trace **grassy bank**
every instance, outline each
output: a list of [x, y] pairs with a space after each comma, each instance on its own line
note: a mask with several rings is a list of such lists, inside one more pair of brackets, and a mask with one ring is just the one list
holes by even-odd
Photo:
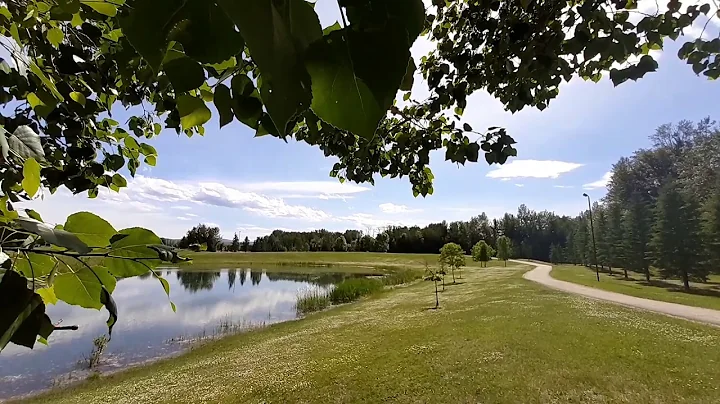
[[622, 271], [614, 271], [613, 275], [602, 272], [600, 274], [600, 282], [597, 281], [595, 270], [583, 266], [561, 265], [554, 266], [551, 272], [552, 277], [561, 280], [610, 291], [638, 297], [681, 304], [720, 310], [720, 280], [718, 276], [712, 276], [708, 283], [692, 283], [690, 292], [685, 292], [679, 280], [663, 280], [652, 276], [649, 284], [645, 279], [645, 274], [628, 271], [629, 280], [625, 279]]
[[657, 403], [680, 402], [719, 403], [720, 357], [720, 329], [564, 294], [522, 279], [523, 268], [516, 267], [464, 270], [463, 283], [449, 286], [440, 297], [441, 309], [434, 311], [434, 287], [430, 281], [379, 293], [366, 300], [311, 315], [300, 321], [282, 323], [208, 344], [181, 357], [96, 380], [74, 388], [35, 398], [32, 402], [46, 403], [209, 402], [215, 403], [260, 402], [482, 402], [507, 403], [592, 402]]
[[[334, 271], [339, 268], [344, 272], [353, 272], [360, 273], [375, 272], [379, 273], [390, 272], [400, 268], [423, 269], [426, 262], [433, 267], [437, 265], [438, 254], [403, 254], [352, 252], [296, 252], [274, 253], [265, 252], [261, 253], [203, 252], [184, 252], [183, 255], [193, 259], [192, 263], [183, 265], [199, 270], [206, 269], [231, 268], [254, 266], [260, 266], [265, 269], [282, 271], [303, 269], [311, 267], [313, 271]], [[479, 267], [479, 263], [473, 262], [471, 258], [467, 256], [466, 260], [468, 267]], [[491, 261], [488, 266], [502, 266], [501, 262]]]

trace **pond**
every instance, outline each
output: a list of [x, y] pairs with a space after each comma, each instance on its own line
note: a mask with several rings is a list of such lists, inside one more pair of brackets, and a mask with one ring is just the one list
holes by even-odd
[[[119, 281], [113, 295], [118, 307], [119, 319], [113, 330], [112, 340], [107, 344], [100, 363], [93, 371], [111, 372], [136, 364], [179, 353], [200, 339], [297, 318], [295, 306], [298, 293], [307, 288], [328, 288], [351, 275], [334, 273], [315, 274], [266, 272], [257, 268], [213, 271], [189, 271], [163, 270], [170, 285], [171, 300], [176, 304], [177, 312], [173, 312], [159, 282], [151, 277], [123, 279]], [[78, 331], [57, 331], [49, 338], [50, 346], [37, 344], [33, 350], [9, 344], [0, 355], [0, 400], [30, 393], [68, 382], [85, 378], [90, 374], [87, 363], [93, 348], [93, 339], [107, 333], [107, 312], [79, 308], [59, 302], [56, 306], [49, 305], [47, 311], [53, 322], [62, 321], [61, 325], [78, 325]]]

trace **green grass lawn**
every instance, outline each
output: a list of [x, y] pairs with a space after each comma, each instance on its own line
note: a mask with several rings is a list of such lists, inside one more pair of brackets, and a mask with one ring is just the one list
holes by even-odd
[[561, 293], [523, 279], [521, 275], [527, 268], [516, 266], [466, 269], [463, 283], [447, 287], [440, 297], [441, 309], [434, 311], [434, 288], [431, 282], [420, 282], [380, 293], [371, 298], [311, 315], [299, 321], [283, 323], [210, 343], [181, 356], [31, 399], [39, 403], [216, 403], [305, 402], [494, 403], [715, 403], [720, 401], [717, 382], [720, 378], [720, 329]]
[[603, 272], [600, 273], [600, 282], [597, 281], [595, 270], [583, 266], [562, 265], [554, 266], [551, 272], [551, 277], [562, 280], [614, 292], [650, 299], [720, 310], [720, 280], [717, 275], [711, 276], [708, 283], [691, 283], [691, 292], [683, 291], [682, 284], [679, 280], [662, 280], [652, 276], [650, 285], [646, 282], [644, 274], [628, 271], [629, 280], [625, 280], [622, 271], [614, 270], [613, 276]]
[[[332, 271], [339, 270], [353, 272], [380, 272], [400, 268], [423, 269], [426, 263], [432, 267], [436, 267], [439, 254], [404, 254], [353, 252], [286, 252], [278, 253], [264, 252], [260, 253], [204, 252], [184, 252], [180, 254], [193, 259], [192, 263], [181, 265], [201, 270], [205, 269], [234, 268], [246, 266], [259, 266], [270, 269], [286, 270], [291, 267], [307, 269], [303, 267], [315, 267], [313, 271], [328, 267]], [[471, 257], [467, 256], [466, 261], [468, 267], [479, 267], [480, 263], [472, 261]], [[490, 261], [487, 266], [502, 266], [502, 262]]]

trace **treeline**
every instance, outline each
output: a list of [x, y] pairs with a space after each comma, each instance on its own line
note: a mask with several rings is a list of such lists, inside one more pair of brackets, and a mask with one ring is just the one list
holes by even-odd
[[588, 227], [589, 212], [583, 212], [576, 220], [577, 226], [564, 243], [555, 244], [552, 249], [553, 261], [567, 261], [589, 265], [595, 262], [592, 245], [592, 234], [594, 229], [598, 265], [609, 268], [617, 267], [642, 273], [650, 280], [651, 266], [657, 268], [663, 277], [676, 277], [682, 279], [686, 290], [690, 280], [706, 281], [708, 273], [720, 270], [720, 128], [708, 118], [696, 123], [682, 121], [676, 125], [661, 125], [651, 137], [653, 147], [636, 151], [631, 157], [622, 158], [614, 165], [607, 195], [601, 204], [595, 204], [592, 214], [594, 226]]
[[[659, 127], [651, 137], [652, 148], [637, 150], [632, 156], [621, 158], [613, 167], [606, 198], [574, 217], [557, 215], [547, 211], [532, 211], [522, 204], [515, 214], [507, 213], [502, 218], [490, 219], [483, 213], [467, 221], [439, 222], [422, 227], [389, 226], [373, 235], [357, 230], [338, 232], [319, 230], [307, 232], [289, 232], [277, 230], [248, 244], [247, 237], [242, 244], [236, 236], [229, 248], [253, 252], [312, 251], [347, 251], [437, 254], [442, 246], [450, 242], [458, 244], [468, 255], [476, 243], [483, 240], [494, 250], [498, 250], [497, 241], [501, 235], [509, 239], [510, 257], [599, 266], [610, 271], [616, 268], [644, 273], [649, 280], [651, 266], [657, 268], [662, 276], [682, 278], [687, 288], [690, 280], [706, 280], [709, 273], [720, 269], [720, 128], [708, 118], [697, 123], [682, 121], [676, 125], [667, 124]], [[183, 243], [203, 240], [188, 233]]]

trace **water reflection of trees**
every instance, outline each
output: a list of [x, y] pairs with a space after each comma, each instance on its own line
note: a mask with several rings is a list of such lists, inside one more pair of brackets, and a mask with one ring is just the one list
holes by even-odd
[[234, 288], [234, 286], [236, 279], [236, 270], [234, 269], [229, 269], [228, 272], [228, 289], [230, 290]]
[[179, 282], [186, 290], [194, 293], [201, 290], [211, 290], [213, 287], [215, 282], [220, 276], [220, 272], [200, 271], [177, 271], [177, 277]]
[[252, 270], [252, 268], [250, 274], [252, 285], [259, 285], [260, 282], [262, 277], [262, 270]]
[[286, 280], [298, 282], [306, 282], [322, 286], [327, 286], [336, 284], [348, 278], [363, 277], [366, 275], [358, 274], [330, 273], [311, 274], [297, 273], [271, 272], [267, 272], [266, 275], [270, 281]]

